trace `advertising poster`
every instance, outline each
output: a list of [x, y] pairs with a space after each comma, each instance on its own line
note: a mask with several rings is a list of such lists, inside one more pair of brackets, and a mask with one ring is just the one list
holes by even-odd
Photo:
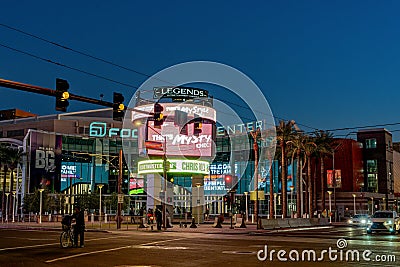
[[29, 138], [30, 146], [29, 156], [30, 160], [30, 170], [29, 189], [32, 193], [35, 189], [42, 188], [47, 189], [53, 192], [60, 190], [60, 178], [57, 174], [60, 169], [62, 145], [62, 136], [58, 135], [38, 132], [32, 131]]

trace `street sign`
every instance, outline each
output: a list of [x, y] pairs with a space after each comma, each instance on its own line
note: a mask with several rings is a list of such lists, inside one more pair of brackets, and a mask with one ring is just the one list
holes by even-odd
[[152, 141], [145, 141], [145, 145], [146, 149], [150, 149], [162, 151], [164, 150], [163, 145], [163, 143], [162, 142]]
[[124, 203], [124, 194], [118, 194], [118, 204], [120, 204]]

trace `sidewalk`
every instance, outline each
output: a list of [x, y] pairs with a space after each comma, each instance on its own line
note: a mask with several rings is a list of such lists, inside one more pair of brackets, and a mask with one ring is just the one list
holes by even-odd
[[[197, 233], [212, 234], [257, 234], [268, 233], [285, 232], [318, 229], [331, 228], [334, 226], [301, 227], [303, 228], [285, 228], [274, 230], [257, 229], [256, 224], [246, 224], [246, 228], [231, 228], [230, 223], [223, 223], [221, 228], [214, 228], [212, 223], [202, 223], [198, 225], [196, 224], [197, 228], [190, 228], [190, 224], [187, 224], [187, 227], [182, 226], [181, 228], [179, 224], [174, 224], [172, 228], [168, 228], [165, 230], [160, 231], [163, 232]], [[121, 229], [117, 229], [117, 226], [115, 222], [104, 223], [100, 224], [99, 222], [92, 223], [90, 222], [86, 222], [86, 231], [89, 232], [132, 232], [136, 231], [147, 232], [158, 232], [155, 225], [140, 229], [138, 224], [122, 223]], [[0, 229], [18, 229], [33, 230], [56, 231], [62, 231], [60, 222], [42, 222], [41, 224], [34, 222], [17, 222], [1, 223], [0, 221]]]

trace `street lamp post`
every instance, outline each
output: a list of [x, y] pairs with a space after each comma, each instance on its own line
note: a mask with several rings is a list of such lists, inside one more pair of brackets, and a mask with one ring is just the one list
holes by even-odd
[[247, 195], [248, 197], [248, 192], [244, 192], [245, 196], [245, 207], [246, 211], [245, 209], [246, 222], [248, 222], [248, 202]]
[[352, 194], [353, 198], [354, 211], [353, 212], [354, 216], [356, 213], [356, 194]]
[[371, 197], [371, 203], [372, 201], [371, 206], [372, 213], [370, 214], [374, 214], [374, 197]]
[[5, 193], [6, 197], [6, 220], [4, 221], [8, 222], [8, 200], [10, 193], [8, 192]]
[[332, 209], [331, 202], [331, 197], [332, 191], [328, 191], [329, 197], [329, 216], [330, 220], [329, 218], [330, 224], [332, 222], [331, 207]]
[[40, 195], [40, 205], [39, 220], [40, 225], [42, 222], [42, 191], [43, 193], [44, 189], [39, 189]]
[[293, 194], [294, 186], [292, 186], [294, 185], [290, 186], [291, 195], [290, 200], [290, 207], [291, 217], [293, 217], [293, 206], [294, 208], [293, 201]]
[[96, 185], [98, 186], [99, 190], [99, 217], [100, 227], [101, 229], [102, 217], [102, 187], [105, 185], [101, 184]]
[[15, 202], [16, 192], [14, 191], [12, 192], [13, 196], [13, 216], [12, 221], [14, 224], [15, 220]]
[[259, 148], [258, 143], [258, 139], [261, 135], [260, 130], [258, 127], [256, 131], [251, 131], [250, 133], [253, 139], [254, 160], [254, 189], [256, 194], [254, 206], [254, 215], [257, 227], [258, 230], [259, 228], [258, 215], [259, 211], [258, 190], [258, 150]]
[[198, 212], [197, 211], [198, 215], [197, 213], [198, 216], [198, 226], [200, 223], [200, 206], [201, 204], [199, 190], [201, 185], [200, 183], [196, 183], [197, 191], [197, 200], [198, 208], [197, 206]]

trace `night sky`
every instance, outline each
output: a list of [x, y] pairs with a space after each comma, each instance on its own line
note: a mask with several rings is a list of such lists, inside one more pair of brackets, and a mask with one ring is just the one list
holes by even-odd
[[[311, 131], [315, 128], [328, 129], [399, 123], [385, 127], [393, 132], [395, 142], [400, 139], [400, 120], [398, 111], [400, 95], [400, 28], [400, 1], [295, 1], [201, 1], [196, 4], [191, 1], [113, 1], [8, 1], [4, 1], [1, 6], [0, 33], [0, 78], [37, 85], [55, 89], [55, 79], [59, 77], [68, 80], [71, 86], [70, 92], [96, 98], [103, 92], [105, 100], [111, 101], [113, 91], [123, 93], [128, 100], [138, 87], [150, 76], [167, 67], [187, 61], [202, 60], [220, 62], [236, 68], [250, 77], [263, 92], [274, 115], [279, 118], [294, 119], [304, 131]], [[17, 108], [43, 115], [56, 113], [53, 98], [0, 87], [0, 109]], [[113, 62], [131, 70], [122, 69], [84, 56], [12, 30], [5, 25], [91, 55]], [[112, 82], [77, 71], [50, 63], [4, 47], [5, 46], [116, 81]], [[70, 101], [69, 111], [98, 108], [96, 106]], [[341, 137], [354, 130], [334, 131], [335, 136]], [[225, 96], [216, 92], [216, 97]]]

